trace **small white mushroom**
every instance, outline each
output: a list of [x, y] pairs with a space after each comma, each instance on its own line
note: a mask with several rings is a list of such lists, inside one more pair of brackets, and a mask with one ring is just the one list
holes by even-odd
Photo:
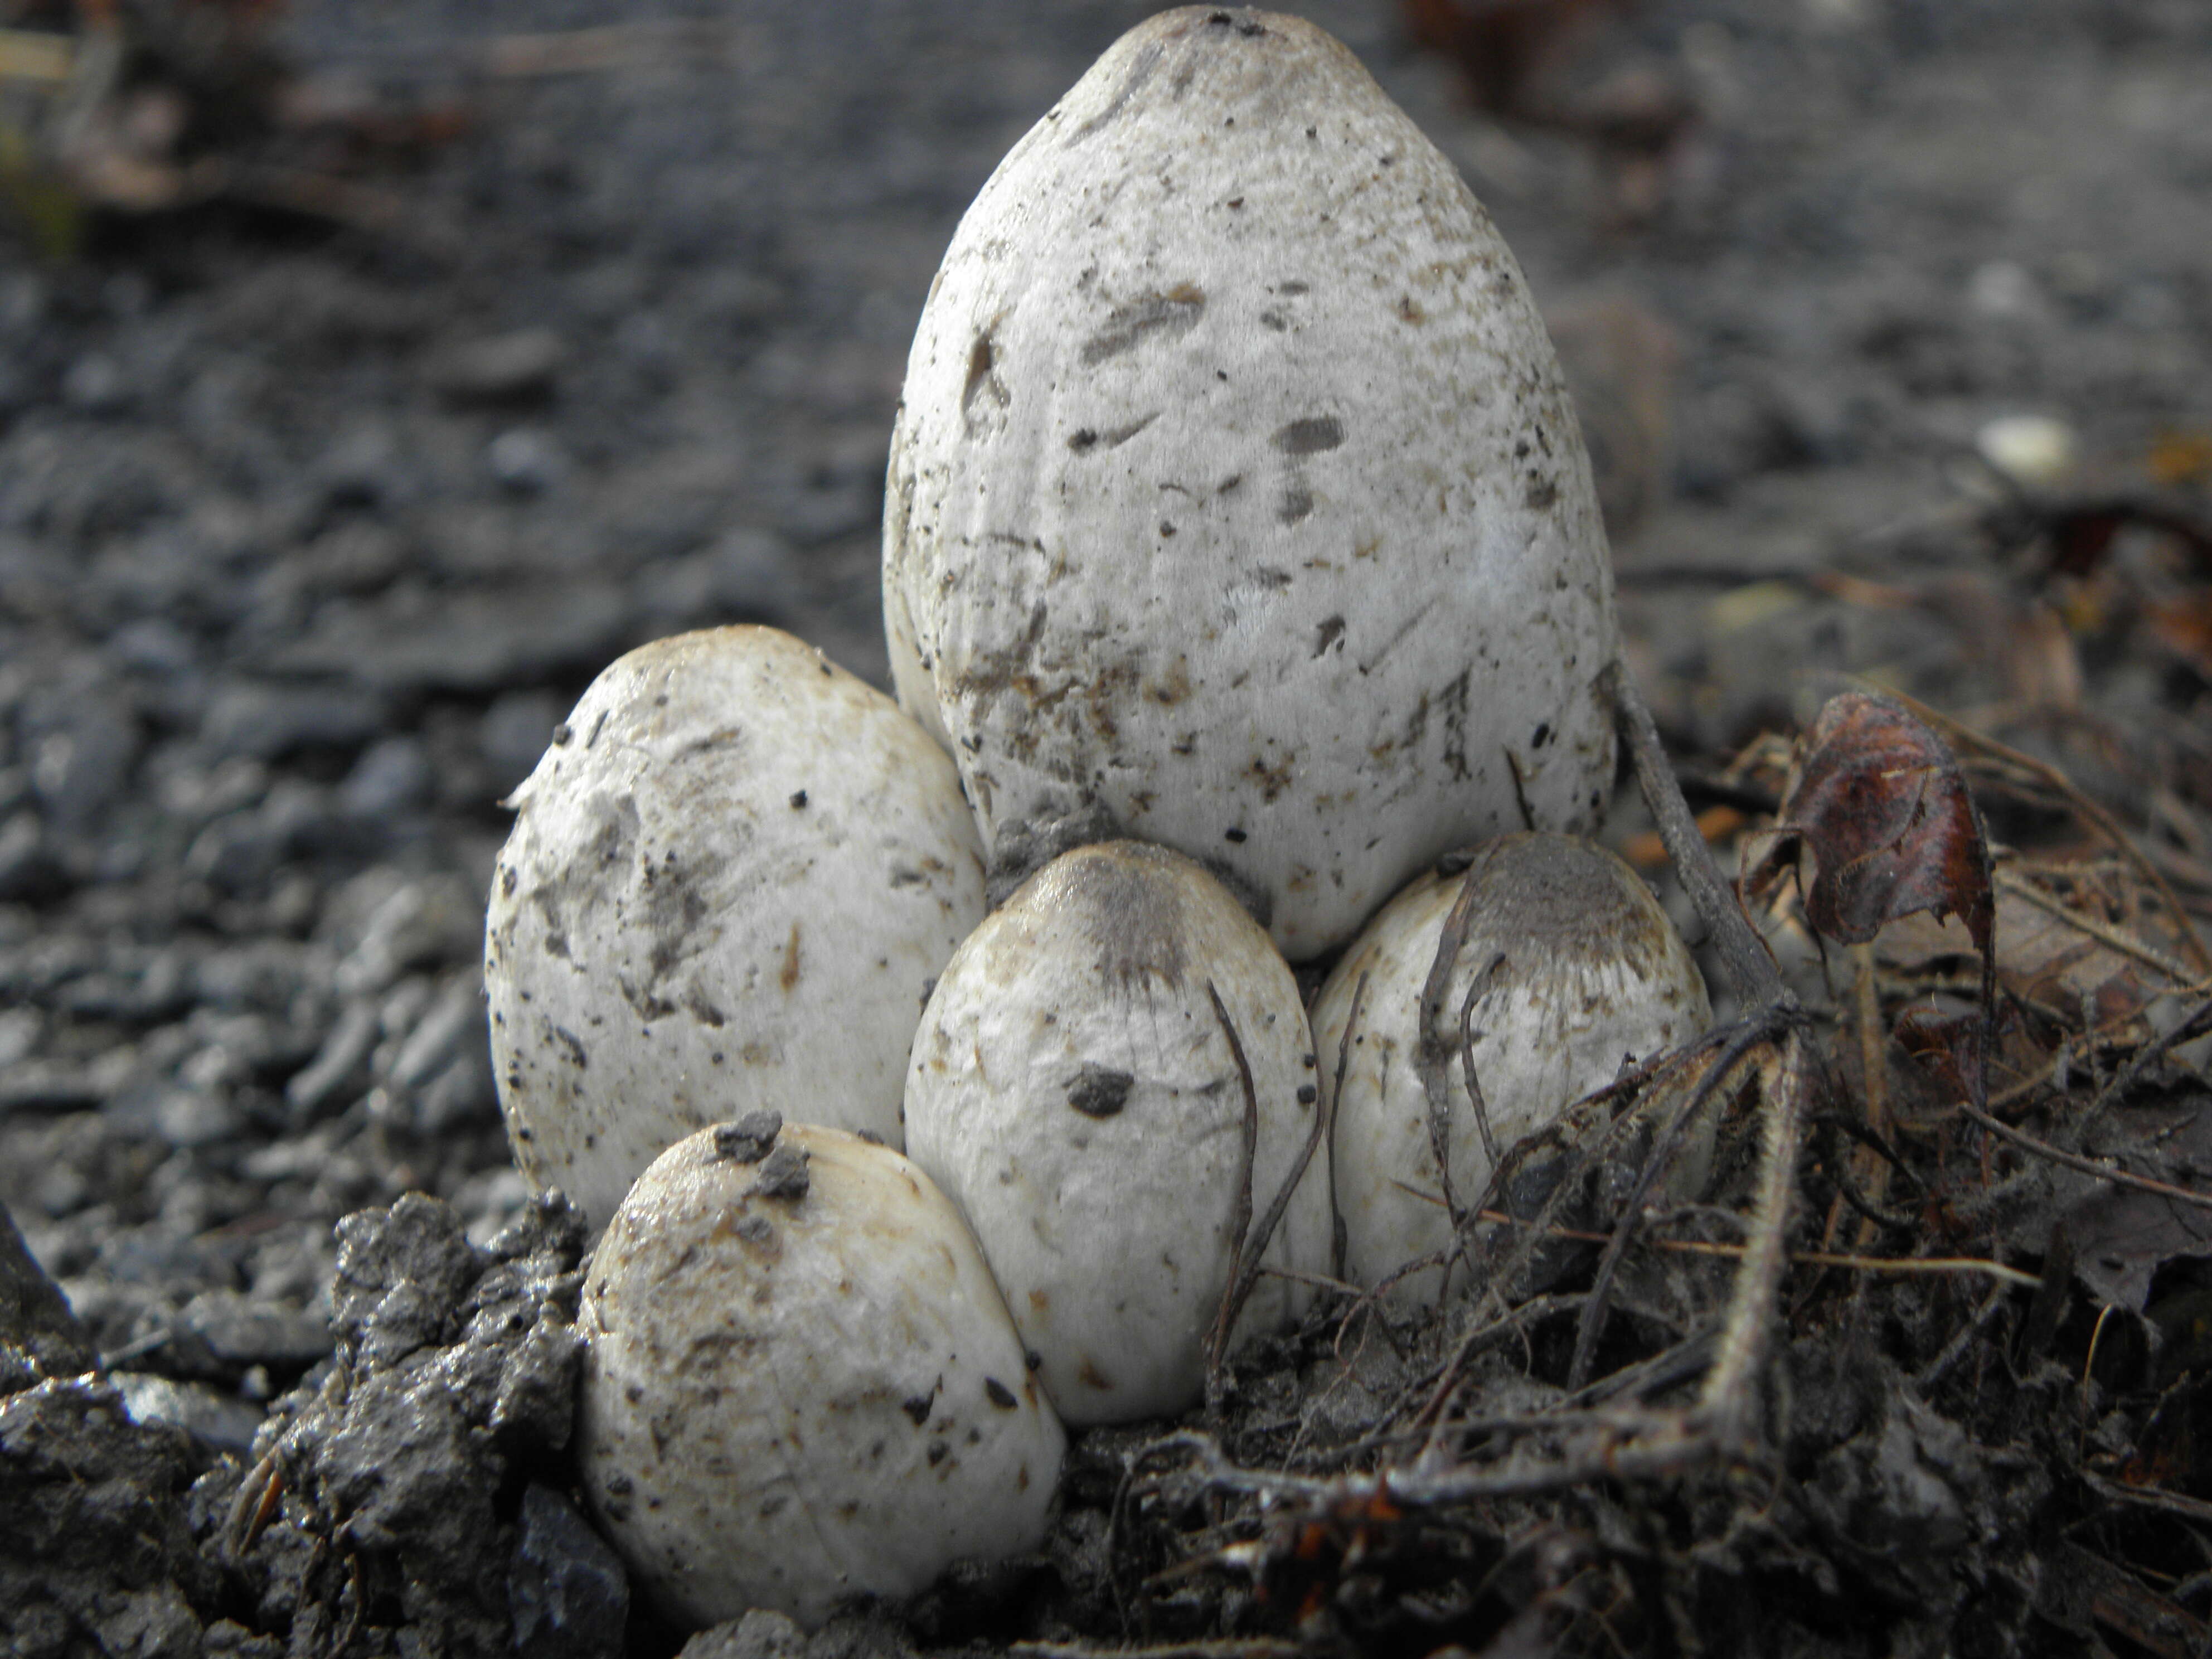
[[599, 675], [513, 801], [519, 817], [497, 866], [487, 921], [485, 970], [498, 1088], [519, 1166], [535, 1188], [562, 1187], [598, 1227], [655, 1154], [694, 1129], [763, 1105], [805, 1101], [805, 1119], [899, 1139], [898, 1111], [909, 1041], [927, 985], [985, 910], [980, 847], [952, 766], [926, 734], [885, 697], [787, 634], [747, 626], [685, 634], [635, 650]]
[[[1202, 1392], [1206, 1346], [1229, 1283], [1248, 1191], [1249, 1240], [1312, 1136], [1318, 1110], [1311, 1042], [1294, 978], [1263, 933], [1223, 887], [1190, 860], [1161, 848], [1120, 842], [1068, 852], [1030, 880], [955, 953], [931, 999], [915, 1045], [905, 1103], [909, 1152], [957, 1201], [975, 1231], [1053, 1400], [1069, 1423], [1117, 1422], [1175, 1413]], [[1330, 1247], [1325, 1147], [1318, 1146], [1261, 1259], [1270, 1267], [1326, 1273]], [[1295, 1316], [1310, 1297], [1300, 1284], [1261, 1277], [1232, 1336], [1260, 1332]], [[1245, 1091], [1213, 995], [1218, 994], [1252, 1072], [1256, 1139], [1247, 1167]]]
[[814, 1626], [845, 1596], [866, 1593], [900, 1598], [922, 1589], [956, 1559], [1014, 1554], [1041, 1542], [1065, 1444], [1060, 1423], [1032, 1380], [1000, 1294], [957, 1212], [927, 1177], [898, 1153], [836, 1130], [780, 1126], [764, 1112], [690, 1136], [656, 1160], [624, 1200], [596, 1252], [585, 1289], [580, 1325], [587, 1340], [577, 1442], [584, 1486], [598, 1519], [659, 1611], [687, 1627], [702, 1627], [765, 1607]]
[[[1464, 884], [1472, 889], [1465, 937], [1449, 971], [1437, 1032], [1449, 1057], [1449, 1106], [1443, 1144], [1455, 1197], [1468, 1205], [1479, 1196], [1492, 1170], [1466, 1082], [1461, 1018], [1466, 1014], [1474, 1069], [1499, 1154], [1550, 1122], [1568, 1105], [1616, 1077], [1625, 1059], [1647, 1057], [1706, 1030], [1711, 1017], [1703, 976], [1662, 908], [1632, 869], [1597, 845], [1565, 836], [1522, 833], [1479, 848], [1462, 878], [1424, 874], [1378, 914], [1334, 970], [1314, 1006], [1314, 1024], [1326, 1095], [1350, 1024], [1351, 1039], [1332, 1132], [1336, 1199], [1347, 1233], [1346, 1276], [1373, 1286], [1452, 1242], [1419, 1055], [1419, 1007], [1448, 920]], [[1395, 1279], [1392, 1297], [1403, 1304], [1436, 1297], [1441, 1275], [1431, 1268]], [[1686, 1193], [1702, 1185], [1710, 1143], [1689, 1148], [1668, 1190]]]
[[1595, 682], [1615, 653], [1612, 578], [1587, 456], [1553, 352], [1513, 257], [1457, 173], [1339, 43], [1296, 17], [1198, 6], [1161, 14], [1127, 34], [1010, 153], [963, 220], [935, 281], [913, 346], [889, 470], [884, 579], [889, 647], [901, 700], [957, 757], [997, 877], [1024, 873], [1075, 842], [1121, 834], [1178, 848], [1224, 876], [1295, 962], [1346, 940], [1394, 889], [1448, 848], [1510, 827], [1583, 828], [1595, 822], [1613, 775], [1613, 726]]

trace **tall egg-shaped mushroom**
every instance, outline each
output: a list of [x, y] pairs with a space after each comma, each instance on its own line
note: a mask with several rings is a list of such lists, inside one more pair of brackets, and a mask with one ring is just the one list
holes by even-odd
[[896, 1146], [908, 1048], [929, 984], [985, 911], [981, 851], [953, 769], [936, 744], [884, 696], [778, 629], [744, 626], [684, 634], [632, 651], [595, 679], [514, 802], [518, 819], [497, 865], [487, 917], [485, 971], [498, 1089], [518, 1166], [534, 1187], [560, 1186], [602, 1228], [634, 1178], [661, 1150], [699, 1127], [769, 1103], [803, 1121], [878, 1134]]
[[1342, 942], [1410, 874], [1453, 845], [1525, 824], [1574, 830], [1594, 823], [1613, 774], [1612, 727], [1595, 683], [1616, 648], [1611, 577], [1589, 463], [1554, 354], [1515, 260], [1457, 173], [1338, 42], [1295, 17], [1203, 6], [1166, 12], [1127, 33], [1011, 152], [960, 223], [915, 336], [889, 469], [883, 579], [890, 654], [901, 700], [955, 755], [998, 878], [1020, 876], [1069, 845], [1121, 834], [1182, 849], [1230, 881], [1294, 962]]
[[[1382, 909], [1341, 958], [1315, 1001], [1313, 1016], [1324, 1098], [1331, 1105], [1334, 1197], [1346, 1231], [1346, 1275], [1362, 1286], [1386, 1285], [1399, 1302], [1433, 1297], [1445, 1279], [1433, 1267], [1407, 1273], [1407, 1265], [1447, 1249], [1453, 1233], [1444, 1200], [1445, 1174], [1462, 1206], [1477, 1201], [1493, 1170], [1467, 1079], [1470, 1057], [1493, 1141], [1501, 1155], [1618, 1073], [1626, 1060], [1647, 1059], [1706, 1030], [1712, 1019], [1703, 975], [1662, 908], [1633, 871], [1602, 847], [1567, 836], [1521, 833], [1477, 848], [1462, 875], [1423, 874]], [[1466, 924], [1444, 982], [1441, 1018], [1427, 1035], [1446, 1059], [1448, 1113], [1433, 1137], [1422, 1069], [1421, 1002], [1449, 921], [1464, 890]], [[1668, 1189], [1694, 1197], [1710, 1162], [1710, 1123], [1679, 1161]]]

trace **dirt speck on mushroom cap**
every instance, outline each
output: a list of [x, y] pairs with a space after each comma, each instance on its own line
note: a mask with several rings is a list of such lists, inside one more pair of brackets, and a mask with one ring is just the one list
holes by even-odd
[[[1477, 848], [1462, 877], [1425, 873], [1385, 907], [1345, 954], [1315, 1001], [1313, 1018], [1325, 1099], [1332, 1096], [1337, 1054], [1352, 1024], [1343, 1092], [1333, 1097], [1335, 1195], [1347, 1231], [1346, 1275], [1368, 1286], [1451, 1242], [1419, 1061], [1419, 1002], [1449, 916], [1464, 884], [1473, 888], [1467, 929], [1443, 997], [1450, 1110], [1445, 1142], [1455, 1192], [1464, 1204], [1480, 1194], [1491, 1169], [1466, 1082], [1459, 1023], [1472, 992], [1472, 1058], [1501, 1152], [1617, 1074], [1624, 1057], [1645, 1058], [1707, 1029], [1712, 1018], [1705, 983], [1686, 945], [1639, 877], [1597, 845], [1565, 836], [1523, 833]], [[1396, 1282], [1391, 1295], [1404, 1302], [1434, 1298], [1440, 1274], [1430, 1269]], [[1368, 981], [1356, 1024], [1350, 1016], [1363, 975]], [[1698, 1183], [1696, 1148], [1683, 1164], [1692, 1185]]]
[[662, 1149], [699, 1127], [769, 1104], [796, 1118], [876, 1133], [896, 1145], [907, 1047], [924, 990], [985, 910], [981, 849], [952, 766], [927, 735], [882, 695], [787, 634], [752, 627], [702, 630], [641, 647], [600, 674], [514, 800], [519, 817], [495, 874], [487, 921], [485, 965], [496, 1079], [519, 1167], [536, 1188], [562, 1187], [601, 1227], [632, 1179]]
[[592, 1261], [580, 1324], [588, 1341], [579, 1422], [579, 1463], [595, 1516], [665, 1616], [699, 1627], [767, 1606], [813, 1626], [847, 1595], [914, 1595], [961, 1556], [998, 1557], [1035, 1547], [1042, 1536], [1066, 1441], [1055, 1414], [1032, 1380], [1000, 1294], [957, 1209], [902, 1156], [840, 1131], [795, 1126], [781, 1129], [775, 1153], [803, 1154], [811, 1177], [799, 1194], [759, 1189], [756, 1168], [723, 1155], [711, 1129], [689, 1138], [657, 1159], [617, 1212]]
[[[1249, 1183], [1253, 1227], [1282, 1186], [1316, 1120], [1311, 1043], [1294, 979], [1261, 928], [1195, 863], [1165, 849], [1122, 842], [1085, 847], [1055, 860], [991, 916], [946, 966], [915, 1038], [906, 1101], [909, 1150], [969, 1217], [1054, 1401], [1069, 1423], [1122, 1422], [1176, 1412], [1194, 1402], [1203, 1383], [1202, 1348], [1226, 1285], [1244, 1163], [1245, 1097], [1209, 991], [1218, 993], [1253, 1073], [1258, 1124]], [[1307, 1170], [1263, 1260], [1297, 1273], [1327, 1273], [1331, 1246], [1325, 1146]], [[1237, 1330], [1254, 1334], [1294, 1316], [1310, 1294], [1290, 1279], [1261, 1279]]]
[[1342, 941], [1407, 876], [1450, 846], [1524, 823], [1571, 830], [1591, 823], [1612, 768], [1612, 735], [1594, 683], [1614, 648], [1611, 576], [1583, 444], [1553, 352], [1515, 261], [1455, 172], [1341, 46], [1305, 22], [1266, 13], [1200, 8], [1164, 13], [1126, 35], [1009, 155], [962, 222], [915, 337], [890, 472], [884, 568], [886, 623], [901, 698], [954, 752], [996, 867], [1018, 872], [1079, 841], [1122, 833], [1172, 845], [1230, 872], [1292, 960]]

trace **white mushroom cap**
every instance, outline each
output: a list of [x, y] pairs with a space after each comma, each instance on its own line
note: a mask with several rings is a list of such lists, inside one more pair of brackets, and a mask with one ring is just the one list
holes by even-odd
[[963, 220], [934, 283], [913, 346], [889, 470], [884, 605], [899, 696], [953, 751], [978, 814], [994, 875], [1024, 872], [1075, 842], [1121, 834], [1178, 848], [1223, 873], [1295, 962], [1346, 940], [1395, 888], [1449, 848], [1525, 823], [1565, 830], [1594, 824], [1613, 772], [1611, 722], [1594, 684], [1616, 649], [1612, 579], [1588, 460], [1556, 359], [1516, 261], [1455, 171], [1343, 47], [1305, 21], [1262, 12], [1199, 6], [1161, 14], [1124, 36], [1006, 158]]
[[[1458, 1021], [1472, 986], [1486, 981], [1473, 1006], [1473, 1061], [1500, 1155], [1584, 1095], [1613, 1079], [1626, 1058], [1643, 1059], [1705, 1030], [1712, 1016], [1698, 966], [1656, 900], [1628, 866], [1595, 844], [1562, 836], [1523, 833], [1480, 848], [1463, 878], [1424, 874], [1378, 914], [1333, 971], [1313, 1008], [1324, 1096], [1328, 1095], [1361, 975], [1369, 977], [1333, 1125], [1336, 1200], [1347, 1231], [1346, 1276], [1364, 1286], [1379, 1285], [1409, 1262], [1446, 1249], [1452, 1242], [1419, 1060], [1419, 1008], [1428, 976], [1462, 882], [1474, 888], [1464, 941], [1452, 965], [1443, 1006], [1450, 1105], [1445, 1144], [1455, 1195], [1466, 1206], [1477, 1200], [1492, 1171], [1466, 1082]], [[1686, 1193], [1703, 1185], [1711, 1139], [1688, 1150], [1668, 1190]], [[1441, 1275], [1428, 1269], [1398, 1280], [1392, 1295], [1402, 1304], [1435, 1297]]]
[[[1253, 1073], [1258, 1132], [1250, 1173], [1251, 1226], [1255, 1230], [1311, 1135], [1318, 1102], [1308, 1027], [1293, 977], [1263, 933], [1225, 890], [1194, 863], [1164, 849], [1122, 842], [1066, 853], [1025, 884], [961, 947], [938, 983], [916, 1037], [906, 1098], [908, 1148], [967, 1214], [1055, 1404], [1071, 1424], [1123, 1421], [1177, 1412], [1202, 1393], [1205, 1345], [1227, 1288], [1244, 1172], [1245, 1100], [1231, 1047], [1208, 994], [1218, 991]], [[1325, 1147], [1318, 1147], [1262, 1259], [1269, 1266], [1325, 1273], [1331, 1252]], [[1305, 1286], [1263, 1275], [1235, 1332], [1238, 1337], [1285, 1323], [1310, 1300]]]
[[577, 1452], [592, 1510], [653, 1602], [670, 1619], [699, 1628], [764, 1607], [817, 1626], [845, 1595], [915, 1594], [957, 1558], [1018, 1553], [1041, 1542], [1066, 1441], [1058, 1420], [1030, 1377], [1002, 1298], [959, 1215], [929, 1179], [898, 1153], [836, 1130], [777, 1126], [767, 1112], [689, 1137], [657, 1159], [622, 1204], [592, 1259], [580, 1323], [586, 1340]]
[[685, 634], [635, 650], [599, 675], [513, 801], [519, 817], [498, 865], [488, 913], [485, 969], [498, 1086], [519, 1167], [535, 1188], [562, 1187], [600, 1227], [635, 1176], [665, 1146], [701, 1127], [768, 1103], [812, 1121], [874, 1133], [896, 1145], [907, 1050], [927, 985], [985, 910], [980, 847], [952, 766], [931, 739], [887, 698], [785, 633], [749, 626]]

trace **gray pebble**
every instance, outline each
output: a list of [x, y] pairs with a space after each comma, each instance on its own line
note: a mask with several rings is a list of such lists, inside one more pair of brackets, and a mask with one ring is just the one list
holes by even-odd
[[565, 1497], [543, 1484], [533, 1484], [524, 1492], [514, 1550], [507, 1574], [508, 1601], [513, 1611], [514, 1650], [520, 1659], [611, 1659], [621, 1653], [629, 1606], [629, 1588], [623, 1563]]

